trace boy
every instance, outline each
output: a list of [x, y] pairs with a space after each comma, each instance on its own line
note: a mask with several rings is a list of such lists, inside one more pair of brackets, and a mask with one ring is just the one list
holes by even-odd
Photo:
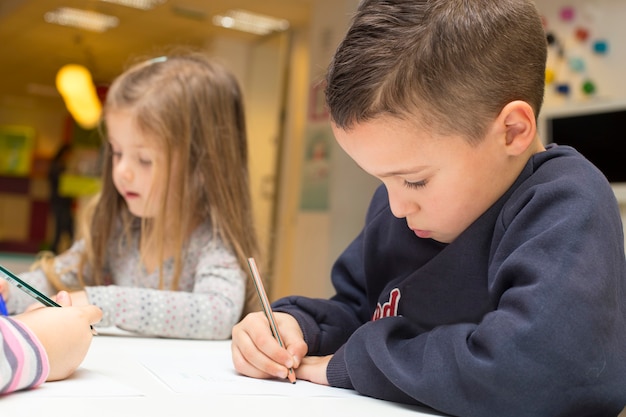
[[573, 148], [552, 145], [545, 148], [537, 134], [536, 121], [543, 99], [546, 41], [539, 14], [530, 0], [363, 0], [345, 38], [337, 50], [327, 76], [327, 98], [334, 132], [340, 146], [366, 171], [384, 182], [373, 197], [362, 232], [336, 261], [331, 274], [336, 293], [330, 300], [289, 297], [273, 303], [285, 350], [274, 341], [262, 312], [249, 315], [233, 329], [233, 361], [238, 372], [258, 378], [285, 377], [292, 366], [298, 378], [355, 390], [372, 397], [427, 406], [455, 416], [616, 416], [626, 403], [626, 265], [623, 230], [617, 203], [606, 178]]

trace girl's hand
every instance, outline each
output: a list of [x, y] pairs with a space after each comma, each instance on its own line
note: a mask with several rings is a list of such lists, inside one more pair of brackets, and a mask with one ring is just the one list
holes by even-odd
[[291, 315], [283, 313], [274, 313], [275, 319], [285, 348], [281, 347], [272, 334], [267, 318], [263, 312], [256, 312], [248, 315], [239, 323], [233, 327], [231, 348], [233, 364], [239, 373], [256, 378], [287, 378], [289, 368], [297, 368], [300, 364], [300, 359], [306, 355], [308, 348], [304, 341], [302, 332], [297, 322]]
[[63, 379], [71, 375], [78, 367], [83, 360], [88, 350], [93, 336], [90, 326], [100, 321], [102, 316], [102, 311], [94, 305], [75, 307], [71, 307], [71, 298], [67, 292], [61, 291], [56, 297], [56, 301], [64, 307], [51, 307], [39, 308], [12, 317], [22, 322], [36, 335], [46, 350], [50, 365], [50, 372], [47, 381]]

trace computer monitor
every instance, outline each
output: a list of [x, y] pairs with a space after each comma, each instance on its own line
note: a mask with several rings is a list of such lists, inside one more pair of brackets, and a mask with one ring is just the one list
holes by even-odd
[[620, 200], [626, 201], [626, 102], [604, 102], [573, 105], [568, 105], [548, 109], [540, 116], [539, 129], [544, 143], [553, 143], [572, 146], [598, 167], [606, 176]]

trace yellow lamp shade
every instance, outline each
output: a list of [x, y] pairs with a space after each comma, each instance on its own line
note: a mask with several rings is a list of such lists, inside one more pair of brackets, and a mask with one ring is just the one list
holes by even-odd
[[56, 86], [62, 97], [68, 110], [76, 122], [82, 127], [86, 129], [92, 129], [97, 125], [102, 111], [102, 106], [96, 92], [91, 75], [87, 69], [83, 66], [75, 64], [69, 64], [62, 67], [58, 72], [56, 78]]

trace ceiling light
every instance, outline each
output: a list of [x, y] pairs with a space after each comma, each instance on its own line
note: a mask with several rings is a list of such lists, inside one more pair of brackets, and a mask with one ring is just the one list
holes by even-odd
[[118, 17], [103, 14], [91, 11], [66, 7], [62, 7], [50, 12], [47, 12], [44, 16], [44, 20], [49, 23], [59, 24], [59, 25], [76, 27], [97, 32], [103, 32], [118, 25], [119, 21]]
[[165, 3], [166, 0], [100, 0], [104, 2], [117, 4], [133, 8], [144, 10], [150, 10], [159, 5]]
[[57, 88], [61, 94], [68, 110], [76, 122], [85, 129], [91, 129], [96, 126], [100, 118], [102, 106], [93, 83], [91, 74], [84, 66], [75, 64], [67, 64], [58, 71], [56, 78], [56, 84]]
[[279, 19], [264, 15], [257, 14], [242, 10], [231, 10], [222, 15], [217, 15], [213, 17], [213, 22], [216, 26], [220, 26], [226, 28], [239, 30], [260, 35], [265, 35], [273, 32], [286, 31], [289, 27], [289, 22], [284, 19]]

